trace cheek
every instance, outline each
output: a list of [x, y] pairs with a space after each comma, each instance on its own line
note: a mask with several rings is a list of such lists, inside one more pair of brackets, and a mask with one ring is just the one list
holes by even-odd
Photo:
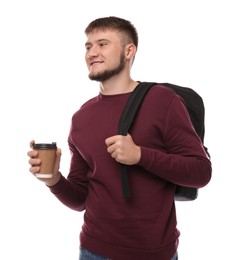
[[87, 67], [89, 67], [89, 63], [90, 63], [87, 53], [85, 56], [85, 60]]
[[113, 58], [109, 59], [109, 66], [114, 67], [118, 66], [120, 63], [120, 57], [121, 56], [117, 55], [117, 52], [114, 56], [114, 53], [113, 56], [110, 56]]

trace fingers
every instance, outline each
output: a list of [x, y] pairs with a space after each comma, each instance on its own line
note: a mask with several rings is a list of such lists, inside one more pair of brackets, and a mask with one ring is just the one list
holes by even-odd
[[29, 169], [29, 171], [33, 174], [35, 174], [39, 172], [40, 171], [40, 167], [38, 166], [31, 166]]
[[108, 153], [112, 154], [112, 152], [113, 154], [116, 149], [116, 146], [118, 145], [115, 144], [113, 144], [107, 147], [107, 149]]
[[107, 152], [111, 154], [112, 158], [116, 158], [118, 153], [122, 152], [121, 151], [122, 143], [122, 136], [120, 136], [116, 135], [118, 136], [113, 136], [106, 139], [105, 142], [107, 146]]
[[32, 151], [28, 151], [27, 154], [30, 158], [33, 158], [37, 157], [38, 153], [36, 150], [30, 150]]
[[139, 146], [135, 144], [131, 136], [128, 134], [127, 136], [119, 135], [113, 136], [106, 139], [105, 142], [107, 146], [107, 152], [110, 153], [111, 157], [120, 163], [131, 165], [135, 164], [140, 160], [141, 156], [141, 150]]
[[114, 159], [118, 162], [122, 162], [124, 158], [125, 146], [125, 141], [126, 137], [121, 135], [117, 135], [110, 137], [105, 140], [105, 142], [107, 146], [107, 152], [110, 153], [111, 157]]
[[118, 141], [119, 136], [117, 135], [115, 136], [113, 136], [106, 139], [105, 142], [107, 146], [108, 147], [115, 143], [116, 141], [117, 139]]
[[38, 172], [39, 172], [40, 169], [41, 159], [31, 158], [30, 157], [29, 161], [28, 161], [31, 166], [29, 169], [30, 172], [34, 174]]
[[[30, 157], [30, 160], [29, 158], [28, 162], [30, 165], [29, 171], [34, 174], [38, 172], [39, 172], [40, 168], [41, 160], [37, 158], [36, 158], [38, 154], [38, 152], [34, 150], [31, 150], [27, 152], [28, 157]], [[31, 141], [30, 144], [31, 149], [34, 143], [34, 141]]]

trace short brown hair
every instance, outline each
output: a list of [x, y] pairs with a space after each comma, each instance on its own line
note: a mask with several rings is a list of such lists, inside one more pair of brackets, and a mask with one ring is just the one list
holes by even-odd
[[136, 47], [137, 49], [138, 45], [138, 34], [136, 29], [133, 24], [129, 21], [118, 17], [112, 16], [108, 16], [110, 17], [104, 17], [96, 19], [89, 24], [85, 30], [85, 34], [87, 35], [93, 31], [98, 29], [105, 30], [109, 29], [113, 30], [117, 30], [119, 32], [124, 33], [129, 37], [127, 37], [129, 42], [127, 43], [133, 43]]

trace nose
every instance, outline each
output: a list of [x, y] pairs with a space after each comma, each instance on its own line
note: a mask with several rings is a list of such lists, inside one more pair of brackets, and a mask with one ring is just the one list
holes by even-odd
[[95, 45], [94, 45], [90, 47], [86, 54], [86, 58], [90, 59], [94, 57], [97, 57], [99, 55], [98, 52], [98, 47], [97, 49]]

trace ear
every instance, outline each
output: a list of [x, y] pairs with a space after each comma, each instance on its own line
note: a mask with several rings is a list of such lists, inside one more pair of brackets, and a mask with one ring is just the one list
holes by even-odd
[[125, 55], [126, 59], [131, 60], [129, 59], [133, 59], [136, 53], [137, 49], [135, 45], [133, 44], [127, 44], [125, 47]]

